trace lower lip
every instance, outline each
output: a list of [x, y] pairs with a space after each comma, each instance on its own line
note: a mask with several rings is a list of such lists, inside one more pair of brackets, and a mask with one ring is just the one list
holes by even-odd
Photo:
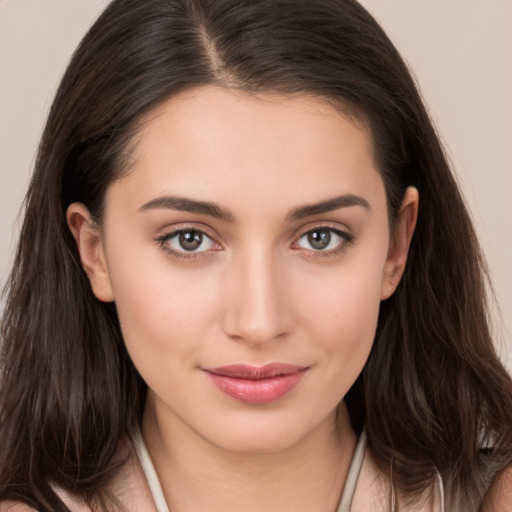
[[306, 369], [287, 375], [281, 375], [263, 379], [254, 380], [230, 377], [206, 372], [209, 378], [218, 389], [231, 397], [243, 402], [251, 404], [262, 404], [271, 403], [276, 401], [285, 395], [298, 385], [305, 373]]

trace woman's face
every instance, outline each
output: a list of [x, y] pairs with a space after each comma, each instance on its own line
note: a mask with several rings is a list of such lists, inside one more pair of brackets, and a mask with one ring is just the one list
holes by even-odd
[[318, 100], [307, 97], [255, 96], [207, 86], [174, 97], [151, 113], [139, 135], [129, 172], [108, 188], [104, 221], [99, 232], [86, 221], [86, 212], [80, 205], [72, 205], [67, 215], [97, 298], [115, 302], [126, 346], [135, 365], [149, 387], [150, 401], [160, 423], [229, 450], [276, 451], [296, 443], [334, 420], [337, 405], [360, 373], [372, 347], [380, 301], [392, 293], [402, 273], [416, 209], [414, 193], [406, 195], [405, 220], [390, 245], [385, 189], [375, 165], [370, 137], [362, 127]]

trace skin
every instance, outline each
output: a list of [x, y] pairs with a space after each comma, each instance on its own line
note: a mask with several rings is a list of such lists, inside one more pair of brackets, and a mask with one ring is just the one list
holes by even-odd
[[508, 467], [496, 477], [487, 493], [482, 506], [479, 512], [505, 512], [510, 511], [512, 500], [512, 467]]
[[[268, 511], [336, 510], [356, 441], [342, 399], [361, 371], [372, 347], [380, 301], [392, 295], [402, 276], [417, 215], [418, 193], [409, 187], [392, 237], [389, 229], [384, 185], [373, 158], [372, 140], [364, 127], [317, 99], [307, 97], [255, 96], [211, 86], [187, 91], [162, 104], [145, 120], [128, 173], [108, 187], [105, 214], [100, 227], [93, 222], [85, 206], [76, 202], [68, 208], [68, 223], [77, 241], [83, 265], [98, 300], [115, 301], [126, 346], [150, 393], [143, 420], [143, 434], [171, 510]], [[270, 404], [248, 404], [221, 393], [209, 380], [203, 369], [237, 363], [259, 366], [272, 362], [286, 363], [308, 368], [299, 384], [282, 398]], [[212, 203], [230, 214], [221, 219], [203, 212], [180, 211], [161, 198], [171, 196]], [[174, 232], [179, 229], [206, 233], [198, 252], [185, 252]], [[304, 207], [349, 195], [356, 204], [332, 206], [325, 211], [304, 211]], [[327, 249], [318, 249], [308, 236], [316, 229], [332, 238]]]

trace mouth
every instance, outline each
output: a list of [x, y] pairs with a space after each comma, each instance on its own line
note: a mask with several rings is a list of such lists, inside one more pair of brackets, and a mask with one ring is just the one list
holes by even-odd
[[242, 364], [230, 365], [213, 368], [207, 368], [203, 370], [217, 389], [236, 400], [250, 404], [263, 404], [275, 402], [297, 386], [309, 368], [281, 363], [272, 363], [259, 367]]

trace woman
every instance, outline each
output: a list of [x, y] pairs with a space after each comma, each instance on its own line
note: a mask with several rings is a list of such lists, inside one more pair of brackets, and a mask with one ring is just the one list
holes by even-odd
[[408, 70], [378, 24], [354, 1], [114, 0], [87, 34], [70, 63], [50, 112], [30, 189], [2, 327], [2, 369], [0, 399], [0, 497], [6, 510], [202, 510], [356, 511], [373, 510], [506, 510], [512, 452], [512, 383], [495, 354], [488, 329], [483, 262], [465, 206]]

